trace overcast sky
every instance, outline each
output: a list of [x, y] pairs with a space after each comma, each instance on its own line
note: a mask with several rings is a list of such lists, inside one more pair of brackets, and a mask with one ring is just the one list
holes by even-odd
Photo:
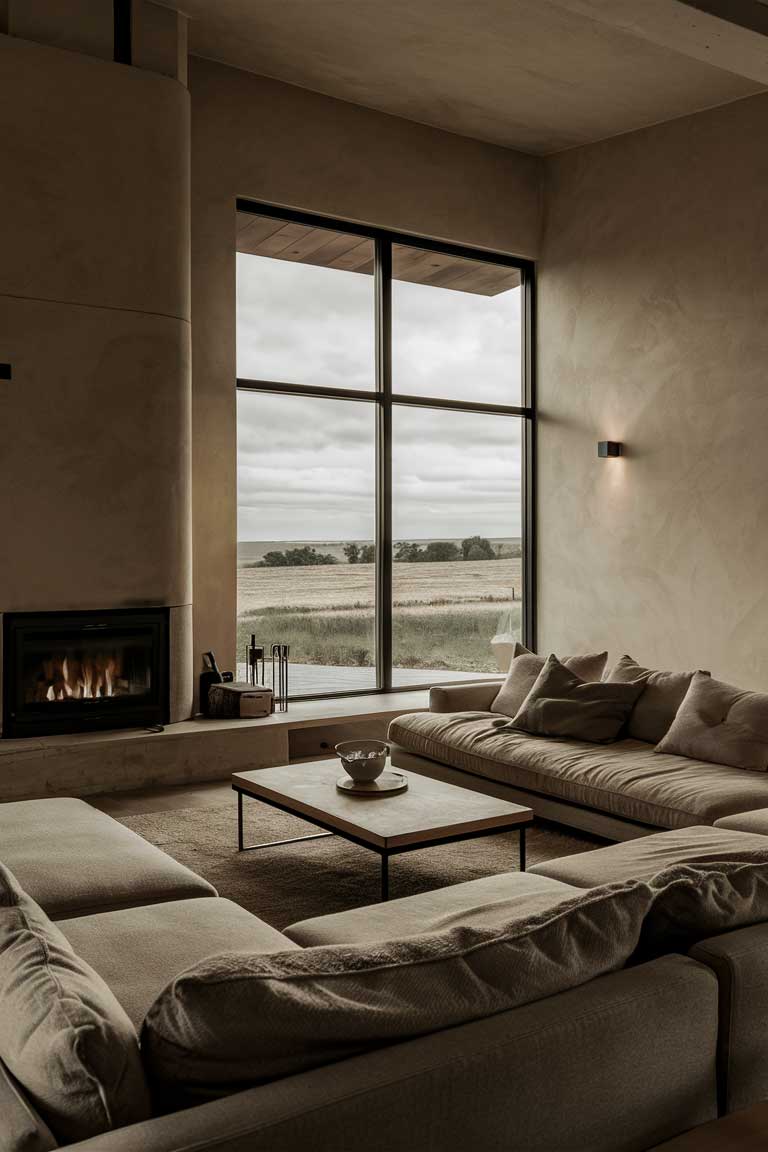
[[[360, 402], [248, 393], [238, 392], [238, 539], [243, 540], [337, 540], [374, 538], [374, 406]], [[238, 377], [374, 389], [373, 277], [351, 272], [241, 254], [237, 256]], [[520, 422], [512, 418], [398, 407], [393, 416], [393, 526], [395, 539], [520, 535]], [[393, 285], [393, 390], [416, 394], [516, 404], [520, 396], [520, 289], [490, 297], [397, 281]]]

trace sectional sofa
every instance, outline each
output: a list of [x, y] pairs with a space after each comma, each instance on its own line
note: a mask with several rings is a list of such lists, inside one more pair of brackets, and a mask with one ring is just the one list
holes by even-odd
[[[81, 1152], [247, 1152], [311, 1149], [317, 1152], [495, 1149], [513, 1152], [639, 1152], [731, 1109], [768, 1095], [768, 1045], [764, 1039], [768, 997], [768, 925], [760, 923], [698, 943], [691, 955], [663, 955], [508, 1011], [386, 1046], [170, 1113], [168, 1100], [155, 1099], [155, 1117], [66, 1145]], [[222, 951], [267, 955], [353, 944], [381, 947], [383, 942], [470, 924], [490, 931], [502, 919], [546, 913], [599, 884], [652, 875], [679, 860], [768, 853], [764, 836], [704, 827], [684, 829], [541, 866], [528, 874], [512, 873], [296, 924], [281, 933], [216, 893], [210, 884], [96, 809], [75, 798], [0, 804], [0, 859], [59, 929], [73, 951], [104, 979], [137, 1030], [157, 994], [184, 970]], [[21, 1087], [0, 1064], [1, 1152], [46, 1152], [58, 1146]], [[12, 991], [0, 983], [0, 1000]], [[305, 1043], [313, 1033], [308, 1020]]]
[[653, 745], [637, 739], [623, 739], [606, 745], [513, 732], [498, 728], [499, 716], [489, 710], [503, 683], [499, 681], [432, 688], [429, 712], [403, 715], [392, 721], [389, 731], [393, 765], [527, 805], [539, 816], [615, 840], [626, 840], [660, 830], [710, 824], [733, 814], [768, 808], [768, 774], [656, 752]]

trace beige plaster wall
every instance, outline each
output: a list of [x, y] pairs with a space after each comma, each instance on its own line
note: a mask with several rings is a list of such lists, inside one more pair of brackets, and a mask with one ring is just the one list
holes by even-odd
[[192, 220], [194, 603], [196, 652], [212, 646], [226, 667], [234, 660], [236, 532], [235, 419], [235, 197], [240, 196], [529, 257], [537, 256], [541, 223], [540, 160], [399, 119], [204, 60], [190, 58], [189, 84], [192, 97]]
[[[564, 154], [547, 162], [546, 232], [539, 274], [539, 641], [542, 648], [563, 652], [606, 647], [658, 667], [702, 667], [736, 683], [768, 689], [768, 450], [768, 272], [768, 97], [759, 97]], [[627, 454], [622, 460], [597, 460], [597, 440], [624, 440]]]
[[[0, 611], [125, 606], [136, 604], [189, 605], [191, 601], [191, 432], [189, 286], [189, 95], [174, 80], [81, 54], [0, 34], [0, 137], [3, 141], [0, 220], [0, 361], [12, 363], [13, 379], [0, 382]], [[192, 706], [192, 686], [188, 657], [184, 655], [186, 715]]]

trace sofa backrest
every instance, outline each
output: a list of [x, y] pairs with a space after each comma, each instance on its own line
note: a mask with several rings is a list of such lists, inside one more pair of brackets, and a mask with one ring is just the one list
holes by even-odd
[[418, 1147], [460, 1152], [472, 1147], [509, 1152], [637, 1152], [716, 1116], [717, 982], [712, 972], [689, 958], [671, 956], [614, 973], [564, 993], [498, 1015], [297, 1075], [69, 1147], [82, 1152], [170, 1152], [193, 1145], [199, 1152], [282, 1152], [303, 1146], [321, 1152], [360, 1147], [369, 1152], [411, 1152]]

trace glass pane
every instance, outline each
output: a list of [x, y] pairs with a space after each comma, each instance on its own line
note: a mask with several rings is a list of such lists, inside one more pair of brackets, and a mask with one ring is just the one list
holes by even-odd
[[354, 235], [238, 212], [237, 255], [237, 375], [242, 378], [342, 388], [373, 389], [375, 385], [374, 268], [374, 241]]
[[282, 396], [238, 391], [238, 679], [245, 679], [245, 648], [252, 634], [269, 655], [273, 642], [290, 645], [289, 695], [328, 694], [375, 687], [375, 570], [373, 544], [375, 527], [375, 404], [300, 396]]
[[392, 322], [392, 386], [395, 393], [486, 403], [521, 404], [522, 356], [522, 294], [520, 270], [507, 266], [468, 260], [403, 245], [393, 245]]
[[397, 686], [493, 675], [506, 668], [510, 644], [521, 637], [522, 587], [521, 494], [521, 420], [513, 417], [395, 406], [393, 413], [393, 683]]

